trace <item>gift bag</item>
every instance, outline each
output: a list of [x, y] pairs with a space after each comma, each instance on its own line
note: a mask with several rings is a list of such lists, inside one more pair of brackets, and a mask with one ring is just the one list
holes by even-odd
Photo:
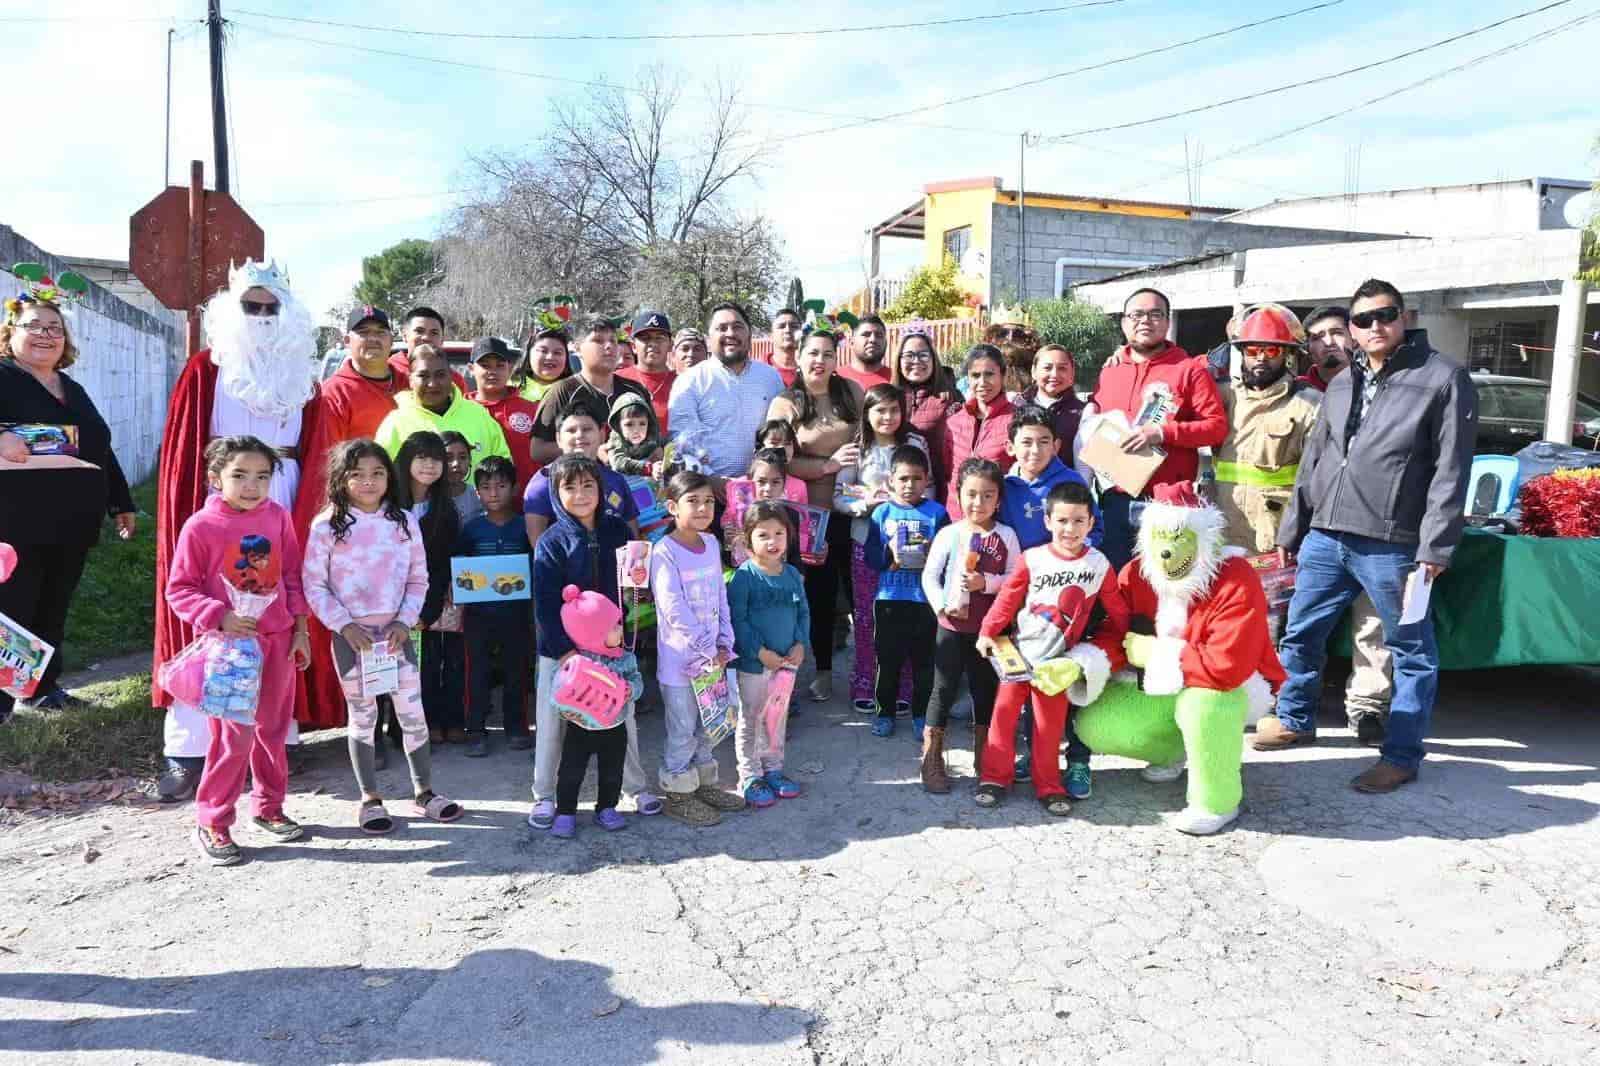
[[712, 748], [733, 732], [737, 708], [725, 668], [713, 667], [692, 679], [691, 683], [699, 709], [701, 720]]
[[[254, 724], [260, 688], [263, 658], [260, 644], [255, 637], [230, 635], [213, 629], [199, 635], [158, 670], [158, 682], [177, 701], [207, 715], [246, 725]], [[244, 592], [225, 582], [234, 615], [256, 621], [277, 598], [277, 592], [257, 593]]]
[[784, 730], [790, 701], [794, 689], [797, 671], [792, 667], [785, 666], [774, 671], [769, 681], [765, 702], [761, 716], [765, 726], [770, 747], [774, 749], [780, 748], [784, 741]]

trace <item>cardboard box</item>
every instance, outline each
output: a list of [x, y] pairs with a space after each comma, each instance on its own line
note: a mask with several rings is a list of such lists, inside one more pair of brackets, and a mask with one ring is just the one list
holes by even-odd
[[1166, 458], [1164, 450], [1147, 445], [1134, 452], [1124, 452], [1121, 446], [1132, 431], [1110, 419], [1100, 419], [1086, 436], [1079, 453], [1080, 458], [1124, 493], [1136, 497], [1143, 492], [1150, 479]]

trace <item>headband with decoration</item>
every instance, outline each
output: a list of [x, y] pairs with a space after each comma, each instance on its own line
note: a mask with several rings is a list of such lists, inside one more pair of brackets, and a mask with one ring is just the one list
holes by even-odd
[[14, 265], [9, 271], [23, 284], [23, 291], [16, 296], [5, 301], [8, 324], [14, 324], [20, 316], [24, 304], [35, 303], [48, 305], [60, 311], [66, 311], [70, 305], [80, 301], [89, 291], [89, 281], [81, 275], [72, 271], [63, 272], [58, 278], [52, 278], [41, 263], [21, 262]]
[[559, 294], [537, 298], [530, 303], [528, 310], [538, 328], [546, 330], [564, 330], [568, 328], [576, 312], [576, 301], [571, 295]]
[[902, 325], [900, 335], [902, 341], [910, 337], [923, 337], [931, 342], [934, 337], [933, 330], [924, 319], [914, 318]]
[[808, 336], [814, 333], [824, 334], [838, 338], [843, 336], [842, 326], [846, 326], [853, 330], [859, 326], [859, 318], [847, 309], [825, 312], [826, 304], [822, 299], [808, 300], [800, 306], [805, 316], [802, 328], [802, 336]]
[[1019, 326], [1031, 329], [1031, 321], [1026, 309], [1020, 305], [1009, 306], [1001, 304], [995, 307], [990, 319], [990, 326]]
[[284, 291], [289, 290], [290, 282], [286, 271], [280, 268], [274, 259], [268, 263], [261, 263], [249, 258], [241, 266], [233, 267], [230, 261], [229, 280], [229, 290], [242, 291], [255, 287]]

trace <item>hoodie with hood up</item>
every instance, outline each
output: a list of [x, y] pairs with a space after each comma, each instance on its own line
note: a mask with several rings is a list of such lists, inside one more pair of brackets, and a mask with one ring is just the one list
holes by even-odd
[[[624, 475], [647, 475], [651, 461], [663, 447], [658, 421], [650, 401], [634, 393], [622, 392], [614, 399], [608, 418], [610, 434], [603, 449], [611, 468]], [[636, 410], [647, 416], [649, 427], [645, 440], [636, 445], [629, 444], [623, 436], [620, 423], [624, 414]]]
[[558, 660], [575, 646], [566, 633], [560, 614], [563, 603], [562, 591], [568, 585], [600, 593], [620, 605], [616, 567], [617, 551], [630, 540], [630, 530], [623, 520], [608, 513], [605, 507], [598, 508], [592, 530], [566, 512], [556, 491], [549, 492], [549, 501], [555, 517], [551, 526], [542, 534], [535, 549], [531, 575], [539, 656]]

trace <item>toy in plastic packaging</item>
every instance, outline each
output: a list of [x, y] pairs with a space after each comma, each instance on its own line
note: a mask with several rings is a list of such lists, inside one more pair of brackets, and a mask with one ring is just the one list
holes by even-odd
[[893, 556], [895, 568], [901, 570], [920, 570], [925, 567], [928, 553], [928, 541], [920, 523], [915, 521], [898, 521], [892, 532]]
[[952, 619], [966, 618], [971, 595], [965, 585], [967, 575], [976, 572], [981, 559], [983, 538], [981, 533], [973, 532], [967, 549], [962, 555], [957, 566], [952, 567], [948, 575], [945, 614]]
[[[158, 682], [175, 700], [206, 715], [246, 725], [254, 725], [260, 690], [263, 657], [259, 641], [253, 636], [230, 635], [214, 630], [201, 633], [158, 671]], [[277, 592], [255, 593], [243, 592], [225, 583], [234, 615], [246, 619], [257, 620], [277, 598]]]
[[750, 557], [743, 527], [744, 516], [756, 498], [756, 486], [749, 478], [735, 478], [726, 483], [726, 507], [723, 518], [724, 532], [724, 541], [728, 547], [730, 559], [733, 566], [740, 566]]
[[563, 719], [587, 730], [603, 730], [615, 727], [620, 721], [631, 694], [629, 684], [603, 665], [582, 655], [575, 655], [560, 664], [553, 687], [552, 702]]
[[826, 563], [828, 548], [826, 537], [830, 514], [828, 510], [808, 505], [787, 504], [795, 514], [801, 558], [804, 563], [815, 566]]
[[1268, 628], [1272, 641], [1275, 646], [1281, 637], [1285, 626], [1289, 603], [1293, 595], [1296, 578], [1296, 568], [1295, 564], [1281, 565], [1276, 551], [1247, 557], [1247, 561], [1255, 572], [1260, 581], [1268, 603]]
[[26, 629], [4, 614], [0, 612], [0, 690], [18, 699], [26, 699], [34, 695], [54, 652], [54, 647]]
[[774, 749], [780, 748], [784, 741], [784, 734], [790, 702], [796, 681], [797, 671], [792, 667], [784, 666], [773, 672], [769, 681], [761, 718], [767, 733], [769, 746]]
[[617, 550], [617, 571], [619, 586], [625, 590], [644, 590], [649, 588], [649, 564], [651, 545], [647, 540], [632, 540]]
[[692, 679], [691, 684], [709, 743], [713, 747], [733, 732], [737, 708], [726, 670], [722, 667], [713, 667]]
[[1026, 659], [1016, 647], [1010, 637], [1002, 635], [994, 638], [994, 651], [990, 658], [1000, 682], [1012, 683], [1032, 681], [1032, 671]]

